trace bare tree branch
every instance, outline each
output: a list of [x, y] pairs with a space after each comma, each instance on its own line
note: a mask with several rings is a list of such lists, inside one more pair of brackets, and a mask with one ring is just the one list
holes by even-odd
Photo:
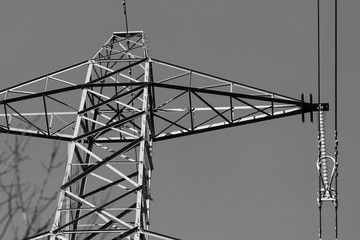
[[[29, 137], [23, 137], [15, 136], [13, 144], [8, 141], [5, 141], [6, 148], [0, 154], [0, 239], [12, 239], [16, 240], [25, 238], [48, 229], [51, 221], [51, 216], [42, 216], [44, 212], [51, 208], [57, 197], [57, 191], [48, 188], [52, 174], [55, 170], [62, 166], [64, 161], [58, 161], [57, 157], [59, 149], [59, 143], [54, 141], [50, 158], [43, 162], [37, 163], [25, 154], [29, 143]], [[24, 163], [32, 160], [32, 164], [39, 164], [39, 169], [43, 169], [43, 179], [40, 185], [29, 183], [27, 179], [24, 179], [22, 172]]]

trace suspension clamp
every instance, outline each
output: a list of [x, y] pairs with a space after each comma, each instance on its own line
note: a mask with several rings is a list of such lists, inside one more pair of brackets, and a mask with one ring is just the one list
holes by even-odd
[[303, 122], [305, 122], [305, 113], [309, 112], [310, 114], [310, 120], [312, 123], [314, 119], [313, 112], [316, 111], [321, 111], [319, 110], [325, 111], [329, 111], [329, 104], [327, 103], [313, 103], [313, 97], [311, 93], [310, 96], [310, 102], [305, 102], [304, 98], [304, 94], [302, 94], [301, 97], [302, 121]]

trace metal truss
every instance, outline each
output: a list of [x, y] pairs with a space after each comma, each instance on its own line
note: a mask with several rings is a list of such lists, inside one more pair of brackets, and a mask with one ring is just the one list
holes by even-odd
[[177, 239], [150, 231], [151, 174], [153, 169], [152, 152], [153, 142], [230, 127], [300, 114], [311, 113], [321, 108], [327, 110], [327, 104], [316, 104], [293, 98], [256, 88], [149, 57], [143, 32], [139, 31], [115, 32], [93, 58], [1, 91], [0, 131], [5, 133], [68, 141], [68, 158], [52, 229], [28, 239], [42, 239], [49, 236], [51, 240], [100, 239], [146, 239], [150, 236], [162, 239]]

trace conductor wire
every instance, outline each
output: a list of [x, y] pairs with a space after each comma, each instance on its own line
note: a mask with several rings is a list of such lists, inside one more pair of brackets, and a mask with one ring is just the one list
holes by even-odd
[[[317, 0], [317, 77], [318, 99], [318, 106], [320, 112], [321, 110], [321, 77], [320, 66], [321, 68], [320, 61], [320, 0]], [[319, 220], [319, 239], [321, 240], [322, 238], [322, 194], [321, 187], [322, 181], [321, 170], [318, 170], [319, 185], [318, 192], [318, 198]], [[321, 155], [321, 143], [320, 139], [321, 139], [320, 119], [320, 115], [319, 113], [318, 120], [318, 158], [320, 161]]]
[[335, 28], [335, 37], [334, 35], [335, 41], [335, 54], [334, 52], [335, 58], [335, 105], [335, 131], [334, 135], [335, 139], [335, 152], [334, 156], [335, 162], [335, 169], [334, 167], [335, 173], [335, 202], [334, 200], [335, 208], [335, 239], [337, 240], [338, 238], [338, 188], [337, 190], [338, 184], [338, 118], [338, 102], [338, 50], [338, 2], [339, 1], [335, 0], [335, 24], [334, 22]]

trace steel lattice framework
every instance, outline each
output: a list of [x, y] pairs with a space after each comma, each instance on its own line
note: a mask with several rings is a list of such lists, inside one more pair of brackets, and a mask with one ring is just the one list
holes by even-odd
[[228, 80], [152, 58], [148, 54], [144, 34], [140, 31], [115, 32], [93, 58], [1, 91], [0, 132], [59, 140], [68, 141], [68, 157], [52, 229], [47, 232], [34, 236], [29, 239], [87, 239], [147, 239], [152, 236], [162, 239], [176, 239], [171, 237], [150, 231], [149, 224], [151, 193], [151, 174], [153, 169], [152, 152], [153, 142], [203, 132], [300, 114], [304, 118], [304, 114], [320, 110], [327, 110], [328, 104], [317, 104], [281, 95]]

